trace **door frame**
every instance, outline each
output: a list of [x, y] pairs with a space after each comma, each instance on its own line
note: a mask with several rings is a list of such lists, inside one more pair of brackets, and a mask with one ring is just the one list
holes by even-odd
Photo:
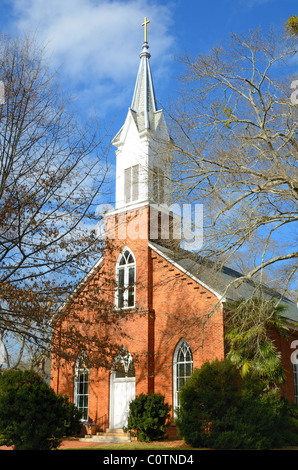
[[116, 378], [116, 373], [112, 371], [110, 378], [110, 404], [109, 423], [109, 427], [110, 429], [114, 429], [114, 424], [115, 416], [114, 418], [115, 408], [115, 389], [114, 385], [117, 383], [134, 383], [134, 398], [135, 396], [135, 384], [136, 382], [135, 377], [128, 377]]

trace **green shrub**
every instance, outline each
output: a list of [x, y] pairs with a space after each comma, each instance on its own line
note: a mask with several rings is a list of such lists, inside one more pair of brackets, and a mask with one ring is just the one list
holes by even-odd
[[179, 432], [187, 443], [195, 447], [204, 447], [218, 449], [264, 449], [297, 444], [297, 433], [295, 429], [294, 419], [291, 418], [289, 404], [281, 398], [278, 392], [270, 390], [266, 392], [260, 389], [259, 384], [247, 383], [242, 382], [236, 370], [230, 361], [216, 361], [204, 364], [201, 369], [195, 371], [180, 392], [180, 408], [176, 422]]
[[158, 440], [164, 438], [170, 416], [170, 406], [164, 402], [165, 397], [160, 394], [151, 394], [147, 395], [142, 393], [130, 403], [128, 420], [128, 424], [124, 431], [130, 431], [134, 437], [136, 435], [139, 441], [149, 441]]
[[15, 450], [48, 450], [57, 448], [61, 442], [64, 435], [69, 435], [76, 433], [80, 427], [80, 414], [73, 404], [69, 403], [67, 397], [55, 394], [53, 390], [46, 384], [38, 374], [33, 371], [22, 371], [8, 370], [0, 374], [0, 445], [14, 446]]
[[82, 428], [81, 417], [82, 419], [82, 413], [78, 409], [75, 404], [69, 401], [69, 397], [65, 395], [65, 396], [58, 394], [57, 397], [60, 397], [62, 406], [64, 410], [65, 415], [64, 416], [64, 436], [72, 436], [76, 435], [80, 433]]

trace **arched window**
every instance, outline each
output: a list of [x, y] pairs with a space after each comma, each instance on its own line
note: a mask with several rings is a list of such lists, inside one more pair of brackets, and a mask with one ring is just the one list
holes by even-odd
[[178, 344], [175, 350], [174, 355], [173, 367], [174, 389], [174, 398], [173, 396], [174, 404], [174, 411], [179, 405], [179, 392], [182, 387], [185, 383], [187, 379], [191, 376], [193, 369], [193, 360], [191, 351], [190, 347], [186, 341], [183, 338]]
[[125, 248], [119, 257], [117, 262], [116, 273], [116, 281], [117, 285], [116, 296], [116, 307], [119, 308], [134, 307], [135, 303], [135, 260], [133, 255], [131, 251], [127, 248]]
[[123, 347], [119, 352], [115, 358], [112, 370], [115, 374], [115, 378], [134, 377], [135, 377], [135, 371], [133, 359], [131, 355], [127, 350], [127, 349]]
[[75, 372], [74, 395], [74, 402], [76, 406], [82, 413], [82, 420], [88, 420], [88, 415], [89, 393], [89, 370], [87, 367], [87, 357], [85, 353], [82, 353], [77, 359], [75, 367]]

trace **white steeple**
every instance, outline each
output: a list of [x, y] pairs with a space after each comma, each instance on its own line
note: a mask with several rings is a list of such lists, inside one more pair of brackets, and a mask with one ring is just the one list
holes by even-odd
[[150, 66], [149, 60], [151, 56], [149, 52], [148, 53], [149, 46], [146, 41], [143, 45], [142, 51], [140, 54], [141, 59], [132, 101], [131, 108], [136, 114], [136, 122], [139, 130], [154, 128], [154, 115], [157, 111], [156, 101]]
[[[147, 32], [145, 29], [145, 39], [140, 56], [140, 62], [132, 102], [123, 126], [112, 141], [113, 146], [117, 147], [116, 154], [116, 210], [127, 209], [137, 206], [154, 203], [168, 202], [165, 174], [169, 171], [169, 160], [168, 145], [170, 140], [163, 112], [157, 109], [155, 94], [149, 60], [151, 56], [148, 51], [149, 47], [147, 40]], [[147, 26], [146, 17], [143, 25]]]

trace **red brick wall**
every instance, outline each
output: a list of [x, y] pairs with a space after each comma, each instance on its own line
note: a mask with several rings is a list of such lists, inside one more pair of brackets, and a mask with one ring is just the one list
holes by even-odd
[[[148, 288], [152, 274], [150, 265], [151, 261], [148, 245], [148, 240], [147, 236], [133, 240], [108, 240], [104, 263], [98, 272], [79, 295], [84, 301], [87, 297], [92, 285], [93, 292], [96, 286], [100, 297], [104, 297], [107, 303], [113, 311], [115, 296], [115, 284], [116, 262], [124, 247], [128, 246], [134, 254], [136, 261], [136, 308], [132, 310], [125, 310], [127, 314], [120, 322], [122, 336], [119, 335], [119, 330], [111, 325], [107, 326], [94, 323], [94, 327], [85, 333], [93, 335], [95, 331], [100, 339], [101, 333], [108, 334], [114, 342], [124, 346], [133, 356], [136, 374], [136, 394], [149, 392], [153, 390], [152, 359], [151, 353], [152, 349], [152, 338], [153, 332], [152, 328], [153, 316], [151, 311], [152, 303], [152, 292]], [[110, 369], [101, 368], [91, 369], [90, 375], [89, 413], [90, 419], [95, 420], [109, 412], [109, 387]], [[73, 400], [74, 386], [74, 363], [69, 364], [60, 359], [58, 366], [53, 362], [51, 385], [56, 392], [67, 394]], [[130, 211], [127, 215], [127, 222], [136, 221], [136, 234], [139, 226], [147, 228], [148, 209], [144, 207], [137, 211]], [[86, 307], [81, 313], [81, 318], [92, 318], [92, 312]], [[107, 218], [107, 231], [114, 225], [114, 218]], [[66, 314], [66, 320], [61, 327], [67, 329], [68, 325], [69, 314]], [[116, 238], [118, 235], [118, 222], [116, 218]], [[83, 325], [77, 327], [83, 330]]]
[[155, 392], [164, 393], [167, 402], [173, 405], [173, 357], [178, 342], [183, 338], [188, 342], [193, 354], [193, 368], [198, 368], [206, 361], [224, 357], [223, 327], [222, 318], [222, 308], [216, 296], [197, 283], [153, 250], [151, 254], [153, 262], [153, 306], [155, 313]]
[[[124, 337], [119, 337], [119, 331], [111, 325], [106, 327], [97, 323], [94, 327], [99, 338], [106, 332], [116, 341], [126, 347], [134, 359], [136, 375], [136, 395], [153, 391], [164, 394], [168, 403], [173, 405], [173, 359], [175, 348], [182, 337], [190, 344], [193, 355], [194, 367], [199, 368], [205, 361], [224, 358], [223, 319], [222, 307], [214, 294], [195, 281], [149, 247], [147, 237], [121, 240], [117, 239], [119, 233], [123, 232], [123, 226], [118, 230], [118, 220], [116, 220], [115, 230], [116, 240], [108, 240], [104, 263], [92, 280], [93, 285], [98, 287], [98, 295], [105, 298], [114, 309], [116, 261], [125, 246], [131, 249], [136, 259], [136, 309], [129, 311], [129, 315], [123, 318], [120, 323]], [[99, 367], [90, 370], [89, 416], [94, 422], [104, 415], [109, 413], [110, 385], [110, 369]], [[74, 364], [67, 364], [60, 360], [60, 367], [52, 367], [52, 387], [56, 392], [68, 394], [73, 400], [73, 380]], [[284, 388], [284, 395], [293, 399], [294, 390], [292, 369], [289, 365], [289, 359], [292, 352], [288, 344], [278, 339], [287, 365], [288, 382]], [[143, 207], [138, 210], [128, 212], [129, 222], [135, 221], [136, 234], [139, 225], [148, 234], [148, 207]], [[115, 219], [107, 216], [106, 223], [107, 231], [113, 226]], [[88, 292], [87, 284], [81, 294], [83, 301]], [[90, 317], [91, 313], [86, 309], [81, 312], [83, 317]], [[108, 415], [105, 423], [108, 425]]]
[[285, 383], [281, 387], [281, 394], [287, 399], [292, 402], [295, 402], [294, 378], [293, 369], [293, 364], [291, 356], [294, 352], [298, 350], [298, 346], [292, 345], [292, 342], [298, 340], [298, 332], [293, 330], [289, 330], [289, 337], [285, 338], [280, 336], [274, 335], [273, 336], [277, 349], [281, 352], [282, 362], [283, 369], [285, 373]]

